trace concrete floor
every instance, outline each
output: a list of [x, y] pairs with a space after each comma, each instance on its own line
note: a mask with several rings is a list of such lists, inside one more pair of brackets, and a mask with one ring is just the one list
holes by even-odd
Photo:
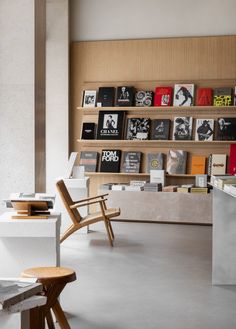
[[62, 296], [62, 303], [64, 310], [68, 312], [68, 318], [72, 329], [232, 329], [236, 329], [236, 286], [211, 286], [211, 238], [212, 228], [208, 226], [130, 223], [113, 222], [113, 226], [116, 237], [115, 245], [112, 249], [108, 243], [103, 226], [96, 226], [95, 231], [89, 234], [81, 233], [75, 234], [61, 245], [61, 264], [76, 269], [78, 280], [68, 285]]

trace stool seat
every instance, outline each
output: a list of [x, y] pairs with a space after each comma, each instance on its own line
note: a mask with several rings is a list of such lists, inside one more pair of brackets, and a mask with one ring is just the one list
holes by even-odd
[[[37, 267], [25, 269], [21, 274], [21, 276], [27, 278], [37, 278], [37, 282], [42, 283], [44, 292], [44, 294], [47, 298], [47, 302], [45, 306], [41, 307], [40, 318], [47, 320], [47, 324], [49, 329], [55, 329], [55, 327], [52, 316], [51, 309], [54, 313], [56, 318], [61, 329], [70, 329], [69, 324], [58, 300], [60, 294], [66, 285], [68, 283], [76, 280], [76, 274], [73, 269], [62, 267]], [[30, 328], [37, 329], [35, 322], [36, 314], [37, 310], [31, 312], [32, 315], [30, 319]]]

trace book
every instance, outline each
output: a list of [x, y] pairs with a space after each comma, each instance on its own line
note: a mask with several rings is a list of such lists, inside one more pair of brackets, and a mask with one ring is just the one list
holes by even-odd
[[165, 180], [166, 176], [165, 174], [165, 170], [150, 170], [150, 183], [160, 183], [162, 187], [165, 186]]
[[196, 106], [211, 106], [213, 101], [213, 89], [211, 88], [198, 88], [196, 94]]
[[190, 187], [177, 187], [177, 192], [180, 193], [189, 193], [190, 191]]
[[236, 144], [231, 144], [230, 147], [229, 164], [229, 174], [234, 175], [236, 175]]
[[187, 153], [187, 152], [183, 150], [169, 150], [167, 154], [167, 173], [170, 174], [186, 174]]
[[66, 166], [66, 169], [63, 177], [66, 178], [71, 178], [74, 166], [75, 165], [78, 154], [78, 152], [71, 152], [68, 162]]
[[120, 86], [121, 87], [117, 87], [117, 93], [116, 102], [116, 106], [133, 106], [134, 102], [134, 99], [135, 91], [134, 87]]
[[80, 166], [84, 166], [85, 173], [86, 172], [95, 172], [97, 171], [98, 161], [99, 153], [94, 151], [81, 151], [80, 155], [80, 159], [79, 164]]
[[226, 173], [226, 161], [227, 157], [226, 154], [211, 154], [208, 159], [208, 175], [222, 175]]
[[174, 119], [173, 136], [173, 140], [191, 140], [192, 136], [192, 117], [175, 117]]
[[82, 128], [82, 134], [81, 138], [84, 139], [95, 139], [96, 134], [95, 133], [95, 129], [96, 127], [95, 123], [91, 122], [84, 122]]
[[155, 91], [154, 100], [154, 106], [171, 106], [173, 101], [173, 88], [171, 87], [156, 87]]
[[84, 90], [83, 101], [83, 107], [95, 107], [96, 103], [96, 90]]
[[121, 150], [102, 150], [100, 172], [120, 172], [120, 166], [121, 154]]
[[98, 122], [97, 135], [97, 139], [112, 139], [116, 140], [124, 138], [123, 137], [123, 130], [125, 113], [122, 111], [100, 111], [99, 113]]
[[149, 183], [145, 183], [144, 186], [144, 191], [153, 192], [157, 192], [162, 191], [162, 185], [161, 183], [153, 182], [147, 182]]
[[213, 93], [213, 105], [216, 106], [229, 106], [233, 104], [233, 101], [232, 88], [228, 87], [224, 87], [220, 88], [214, 88]]
[[208, 194], [208, 188], [206, 187], [191, 187], [190, 190], [191, 193], [197, 193]]
[[172, 185], [167, 185], [169, 186], [164, 186], [162, 189], [163, 192], [177, 192], [177, 190], [178, 186]]
[[148, 140], [150, 127], [150, 119], [148, 118], [129, 118], [127, 124], [126, 140]]
[[207, 157], [203, 156], [193, 155], [191, 160], [191, 173], [192, 175], [201, 174], [205, 174], [206, 158]]
[[97, 103], [97, 107], [110, 107], [114, 106], [115, 98], [115, 88], [113, 87], [100, 87], [98, 91]]
[[196, 119], [196, 123], [195, 140], [198, 141], [211, 141], [213, 140], [214, 130], [214, 119]]
[[105, 184], [101, 184], [100, 187], [101, 190], [111, 190], [112, 189], [112, 185], [115, 183], [103, 183]]
[[169, 138], [170, 124], [170, 120], [168, 119], [155, 119], [151, 121], [151, 134], [150, 138], [153, 140], [168, 140]]
[[163, 153], [148, 153], [147, 156], [147, 173], [150, 173], [150, 170], [162, 170], [163, 168]]
[[224, 189], [224, 185], [227, 184], [236, 184], [236, 176], [232, 177], [228, 176], [230, 177], [225, 176], [227, 177], [217, 178], [219, 179], [215, 180], [214, 186], [220, 189]]
[[140, 187], [145, 186], [143, 185], [147, 182], [143, 180], [131, 180], [130, 183], [130, 185], [135, 186], [142, 186]]
[[112, 185], [111, 190], [118, 191], [126, 190], [125, 189], [125, 188], [127, 185], [127, 183], [121, 183], [117, 184], [114, 184]]
[[135, 95], [135, 106], [140, 107], [149, 107], [153, 105], [153, 95], [154, 95], [153, 91], [145, 91], [141, 90], [143, 91], [137, 91]]
[[174, 89], [174, 106], [192, 106], [194, 103], [194, 84], [175, 84]]
[[195, 186], [198, 187], [207, 187], [207, 175], [205, 174], [197, 174], [195, 177]]
[[141, 152], [136, 152], [124, 151], [123, 153], [123, 157], [121, 169], [121, 172], [126, 173], [138, 173], [140, 172], [141, 156]]
[[236, 105], [236, 85], [234, 88], [234, 103], [233, 103], [235, 107]]
[[236, 196], [236, 184], [225, 184], [224, 186], [224, 190], [229, 193], [235, 196]]
[[219, 118], [217, 122], [217, 126], [216, 137], [217, 140], [236, 140], [236, 118]]
[[128, 191], [135, 191], [133, 192], [139, 191], [143, 191], [144, 189], [144, 187], [142, 186], [128, 185], [126, 187], [125, 185], [125, 190]]

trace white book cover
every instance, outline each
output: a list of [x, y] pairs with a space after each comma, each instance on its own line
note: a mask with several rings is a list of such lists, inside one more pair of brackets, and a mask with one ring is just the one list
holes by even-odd
[[211, 175], [222, 175], [226, 173], [226, 158], [227, 158], [226, 154], [212, 154], [211, 157]]
[[84, 92], [83, 103], [83, 107], [95, 107], [96, 103], [96, 91], [94, 90], [85, 90]]
[[164, 185], [165, 187], [165, 170], [150, 170], [150, 182], [153, 183], [161, 183], [163, 188]]
[[192, 106], [194, 103], [194, 84], [175, 84], [174, 89], [174, 101], [173, 105], [176, 106]]
[[196, 119], [196, 123], [195, 138], [196, 141], [211, 141], [213, 140], [214, 130], [214, 119]]
[[174, 119], [173, 136], [173, 140], [191, 140], [192, 138], [192, 124], [193, 120], [192, 117], [175, 117]]

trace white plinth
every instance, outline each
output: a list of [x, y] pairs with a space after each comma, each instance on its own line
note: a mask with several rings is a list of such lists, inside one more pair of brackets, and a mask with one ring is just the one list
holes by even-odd
[[218, 285], [225, 285], [227, 284], [236, 285], [236, 198], [233, 196], [228, 194], [221, 190], [214, 188], [213, 195], [213, 245], [212, 256], [213, 260], [212, 269], [212, 283]]
[[60, 246], [59, 242], [60, 232], [60, 214], [51, 215], [47, 220], [15, 220], [11, 219], [12, 213], [8, 212], [0, 216], [0, 277], [18, 277], [23, 270], [30, 267], [49, 266], [59, 266], [60, 262]]

